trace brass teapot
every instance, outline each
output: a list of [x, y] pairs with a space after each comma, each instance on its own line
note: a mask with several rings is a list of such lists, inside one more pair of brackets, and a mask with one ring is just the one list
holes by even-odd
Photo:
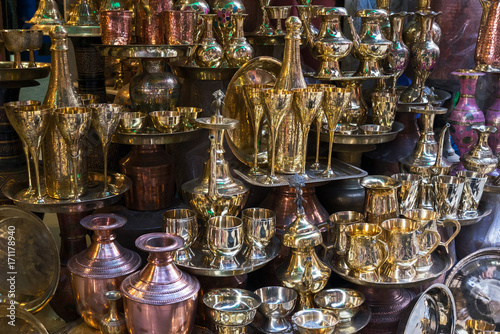
[[462, 163], [467, 170], [485, 174], [493, 172], [496, 168], [499, 161], [488, 144], [488, 136], [497, 132], [497, 128], [493, 126], [480, 125], [480, 126], [475, 125], [471, 128], [478, 133], [478, 140], [475, 146], [461, 158]]

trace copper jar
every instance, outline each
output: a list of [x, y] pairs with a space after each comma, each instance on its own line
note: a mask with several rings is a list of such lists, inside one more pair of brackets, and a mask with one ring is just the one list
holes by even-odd
[[87, 324], [92, 327], [98, 329], [101, 318], [109, 311], [105, 293], [112, 290], [118, 290], [125, 277], [139, 268], [141, 260], [138, 254], [121, 246], [115, 239], [114, 230], [123, 226], [127, 222], [124, 217], [114, 214], [95, 214], [83, 218], [80, 223], [84, 228], [94, 231], [91, 244], [88, 249], [76, 255], [69, 260], [67, 266], [71, 274], [71, 281], [73, 293], [76, 300], [77, 310]]
[[121, 291], [124, 297], [124, 308], [128, 331], [132, 334], [142, 333], [155, 334], [189, 334], [194, 328], [194, 322], [200, 285], [199, 281], [195, 278], [177, 268], [173, 261], [172, 253], [182, 247], [184, 242], [182, 238], [164, 233], [151, 233], [140, 236], [136, 241], [136, 247], [144, 251], [149, 252], [148, 263], [142, 270], [131, 275], [124, 280], [121, 286]]

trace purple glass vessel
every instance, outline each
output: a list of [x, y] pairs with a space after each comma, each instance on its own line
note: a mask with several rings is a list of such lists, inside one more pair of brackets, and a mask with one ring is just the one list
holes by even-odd
[[[498, 157], [500, 153], [500, 76], [498, 73], [496, 76], [498, 80], [498, 86], [497, 97], [493, 105], [488, 108], [486, 115], [486, 125], [496, 126], [499, 130], [495, 133], [490, 135], [489, 138], [488, 143], [491, 148], [496, 156]], [[489, 175], [496, 176], [500, 174], [500, 170], [496, 168], [496, 170]]]
[[[453, 140], [458, 147], [461, 156], [467, 153], [477, 141], [477, 133], [470, 128], [474, 125], [484, 125], [485, 118], [483, 113], [476, 104], [475, 97], [476, 88], [479, 77], [486, 74], [470, 70], [459, 70], [451, 73], [458, 77], [460, 82], [460, 99], [455, 107], [452, 111], [449, 117], [450, 129], [450, 133]], [[454, 171], [465, 170], [461, 162], [460, 162]]]

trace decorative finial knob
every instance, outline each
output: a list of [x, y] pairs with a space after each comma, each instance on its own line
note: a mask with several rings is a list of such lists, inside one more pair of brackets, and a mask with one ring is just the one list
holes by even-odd
[[287, 18], [285, 24], [287, 31], [289, 31], [293, 33], [300, 33], [300, 30], [302, 26], [302, 22], [298, 17], [294, 16], [291, 16]]

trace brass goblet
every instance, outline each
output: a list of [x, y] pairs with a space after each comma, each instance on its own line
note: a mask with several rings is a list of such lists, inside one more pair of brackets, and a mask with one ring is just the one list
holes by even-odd
[[351, 99], [352, 92], [346, 88], [325, 88], [324, 91], [323, 101], [322, 105], [327, 118], [329, 134], [329, 145], [327, 169], [321, 173], [322, 176], [327, 177], [331, 177], [335, 174], [331, 168], [331, 160], [334, 136], [336, 127], [341, 115], [342, 110], [346, 108]]
[[60, 108], [56, 109], [56, 118], [57, 126], [61, 134], [68, 146], [68, 154], [70, 155], [73, 165], [74, 191], [74, 202], [80, 202], [78, 186], [78, 158], [80, 157], [83, 141], [89, 130], [92, 118], [92, 110], [88, 108], [76, 107], [68, 107], [64, 108]]
[[[321, 104], [318, 108], [315, 120], [316, 136], [316, 150], [315, 161], [309, 168], [316, 172], [320, 172], [325, 170], [325, 166], [319, 162], [319, 154], [320, 142], [321, 132], [324, 116], [325, 118], [324, 110]], [[335, 85], [323, 84], [313, 84], [307, 86], [314, 89], [321, 89], [323, 92], [325, 88], [335, 88]]]
[[[28, 100], [24, 101], [15, 101], [9, 102], [4, 104], [4, 108], [6, 112], [7, 117], [12, 126], [18, 134], [22, 132], [16, 118], [15, 119], [14, 114], [18, 108], [25, 106], [40, 106], [42, 102], [34, 100]], [[34, 193], [32, 181], [31, 169], [30, 165], [30, 155], [28, 147], [24, 139], [20, 134], [20, 138], [23, 146], [23, 150], [26, 158], [26, 162], [28, 175], [28, 188], [26, 192], [21, 196], [26, 197], [31, 197]]]
[[267, 117], [271, 139], [271, 144], [272, 150], [271, 157], [270, 174], [264, 178], [263, 183], [268, 184], [275, 184], [281, 180], [275, 175], [276, 138], [276, 132], [279, 128], [287, 111], [291, 108], [293, 95], [292, 91], [277, 89], [262, 89], [261, 91], [264, 108]]
[[294, 109], [301, 124], [303, 135], [303, 153], [301, 171], [301, 176], [308, 180], [310, 178], [306, 173], [306, 162], [307, 140], [311, 124], [316, 116], [318, 109], [321, 104], [323, 96], [323, 89], [307, 88], [304, 89], [297, 89], [293, 90], [294, 96], [294, 103], [296, 107]]
[[107, 160], [110, 142], [112, 137], [118, 126], [124, 107], [118, 104], [91, 104], [90, 107], [92, 110], [92, 123], [101, 141], [103, 151], [104, 167], [104, 186], [102, 196], [106, 197], [111, 194], [108, 190], [107, 165]]
[[19, 125], [19, 134], [24, 140], [34, 161], [35, 175], [37, 187], [36, 197], [33, 202], [36, 203], [44, 203], [41, 186], [40, 179], [38, 158], [40, 155], [40, 149], [43, 138], [47, 131], [49, 123], [50, 123], [51, 109], [40, 106], [30, 105], [32, 106], [27, 106], [19, 107], [14, 113], [14, 117]]
[[28, 50], [29, 46], [30, 38], [30, 29], [5, 29], [1, 30], [6, 49], [9, 51], [14, 52], [14, 59], [13, 68], [22, 68], [21, 56], [21, 52]]
[[372, 97], [373, 123], [382, 126], [387, 127], [391, 129], [395, 118], [395, 114], [397, 103], [398, 103], [399, 95], [394, 92], [390, 91], [373, 92]]
[[43, 31], [41, 30], [36, 30], [30, 29], [29, 38], [28, 48], [29, 54], [29, 62], [28, 67], [36, 67], [36, 64], [34, 55], [34, 51], [39, 50], [41, 47], [43, 43]]
[[274, 35], [276, 36], [283, 35], [286, 33], [285, 32], [282, 28], [282, 24], [281, 20], [289, 17], [292, 6], [264, 6], [265, 9], [269, 18], [274, 19], [276, 19], [276, 28], [274, 31]]
[[274, 30], [271, 25], [270, 22], [267, 12], [265, 8], [266, 6], [270, 6], [273, 1], [274, 0], [259, 0], [259, 6], [261, 10], [262, 20], [262, 21], [255, 33], [256, 35], [261, 36], [272, 36], [274, 32]]
[[248, 85], [244, 85], [243, 88], [244, 97], [248, 110], [251, 119], [253, 124], [254, 132], [254, 144], [254, 157], [253, 166], [248, 174], [258, 176], [265, 175], [265, 171], [258, 167], [258, 155], [259, 151], [258, 146], [258, 142], [260, 131], [260, 126], [262, 119], [264, 115], [264, 110], [263, 101], [261, 95], [261, 89], [271, 88], [274, 86], [267, 84], [252, 84]]
[[191, 246], [194, 242], [198, 234], [198, 224], [196, 211], [188, 209], [175, 209], [171, 210], [167, 210], [163, 215], [164, 229], [166, 233], [182, 237], [184, 241], [184, 246], [176, 251], [175, 252], [175, 260], [178, 262], [189, 262], [194, 257], [194, 253], [191, 248]]

